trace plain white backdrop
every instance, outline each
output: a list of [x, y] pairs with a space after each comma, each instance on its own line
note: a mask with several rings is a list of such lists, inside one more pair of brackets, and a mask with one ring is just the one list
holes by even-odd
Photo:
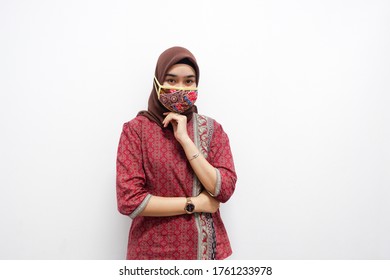
[[390, 259], [390, 82], [390, 2], [385, 0], [265, 1], [199, 1], [51, 0], [23, 1], [0, 0], [0, 259], [125, 259], [130, 219], [116, 212], [115, 169], [116, 151], [122, 125], [146, 107], [158, 55], [167, 48], [177, 45], [187, 47], [197, 57], [200, 69], [199, 113], [214, 117], [229, 135], [239, 178], [233, 198], [220, 208], [234, 251], [231, 259]]

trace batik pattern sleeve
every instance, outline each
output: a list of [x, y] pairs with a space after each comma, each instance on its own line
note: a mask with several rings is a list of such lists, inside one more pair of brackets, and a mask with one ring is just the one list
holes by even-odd
[[229, 140], [227, 135], [220, 124], [214, 121], [214, 130], [211, 141], [210, 146], [210, 151], [208, 157], [209, 163], [215, 167], [217, 179], [214, 193], [212, 194], [214, 198], [223, 203], [227, 201], [232, 195], [234, 191], [237, 179], [237, 178], [234, 166], [233, 158], [230, 147]]
[[141, 122], [136, 119], [124, 124], [119, 143], [117, 154], [117, 168], [116, 185], [118, 209], [120, 213], [134, 218], [141, 213], [146, 206], [151, 196], [145, 188], [145, 176], [143, 168], [143, 162], [141, 150], [141, 139], [140, 135], [141, 131]]

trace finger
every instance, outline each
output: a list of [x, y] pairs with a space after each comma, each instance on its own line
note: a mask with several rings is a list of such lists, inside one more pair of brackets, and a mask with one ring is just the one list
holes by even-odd
[[175, 118], [176, 116], [171, 113], [168, 113], [164, 119], [162, 123], [163, 123], [164, 127], [168, 126], [169, 123], [173, 121], [171, 120], [177, 119]]
[[166, 116], [162, 122], [164, 127], [166, 127], [169, 123], [170, 120], [169, 119], [168, 120], [169, 116]]
[[178, 114], [171, 113], [167, 115], [164, 121], [167, 123], [174, 121], [172, 120], [179, 121], [180, 119], [180, 115]]
[[173, 116], [171, 112], [168, 113], [168, 112], [162, 114], [165, 116], [165, 117], [163, 121], [164, 122], [169, 122], [172, 118]]
[[167, 115], [171, 114], [176, 115], [181, 115], [179, 113], [173, 112], [164, 112], [163, 115]]
[[162, 123], [163, 123], [164, 127], [169, 126], [167, 125], [171, 122], [172, 123], [178, 124], [180, 120], [181, 121], [182, 121], [186, 119], [186, 117], [180, 114], [173, 112], [166, 112], [162, 114], [166, 116], [164, 119]]

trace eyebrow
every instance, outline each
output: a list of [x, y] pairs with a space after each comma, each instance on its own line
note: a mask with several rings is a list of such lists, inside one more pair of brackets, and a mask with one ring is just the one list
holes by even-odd
[[[167, 75], [166, 73], [166, 78], [167, 76], [172, 77], [178, 77], [178, 75], [168, 73]], [[187, 78], [195, 78], [195, 75], [187, 75], [189, 76], [184, 76]]]

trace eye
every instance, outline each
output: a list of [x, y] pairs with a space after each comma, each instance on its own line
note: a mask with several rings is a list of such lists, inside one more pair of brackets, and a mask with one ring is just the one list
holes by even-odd
[[167, 82], [172, 85], [173, 84], [177, 83], [176, 82], [174, 79], [168, 78], [170, 79], [166, 79], [166, 83]]
[[186, 84], [189, 85], [190, 85], [194, 84], [194, 80], [188, 79], [190, 80], [186, 80]]

